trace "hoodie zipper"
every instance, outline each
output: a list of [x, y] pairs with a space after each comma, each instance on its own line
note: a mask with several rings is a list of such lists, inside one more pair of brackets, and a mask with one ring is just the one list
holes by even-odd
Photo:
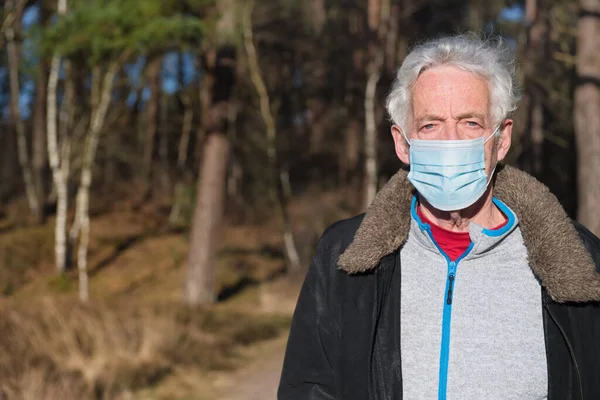
[[473, 243], [471, 243], [465, 252], [455, 261], [451, 261], [444, 251], [438, 245], [434, 239], [429, 225], [424, 227], [432, 241], [446, 260], [448, 268], [445, 293], [444, 298], [442, 324], [442, 334], [440, 356], [439, 383], [438, 390], [438, 400], [445, 400], [446, 398], [449, 353], [450, 339], [452, 307], [455, 281], [458, 263], [469, 254], [473, 247]]
[[446, 291], [445, 300], [443, 308], [442, 331], [440, 358], [439, 383], [438, 394], [438, 400], [446, 400], [447, 381], [448, 369], [451, 322], [453, 289], [456, 276], [456, 271], [457, 263], [453, 261], [448, 263], [448, 272], [446, 286]]

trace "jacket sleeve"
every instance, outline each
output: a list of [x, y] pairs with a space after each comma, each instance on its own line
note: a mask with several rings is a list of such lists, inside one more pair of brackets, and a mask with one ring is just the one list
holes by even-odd
[[335, 378], [332, 366], [332, 356], [335, 332], [335, 324], [327, 297], [331, 292], [331, 274], [334, 273], [336, 255], [331, 252], [329, 246], [324, 245], [323, 237], [319, 243], [300, 293], [292, 321], [278, 392], [278, 400], [309, 400], [336, 399], [334, 384]]

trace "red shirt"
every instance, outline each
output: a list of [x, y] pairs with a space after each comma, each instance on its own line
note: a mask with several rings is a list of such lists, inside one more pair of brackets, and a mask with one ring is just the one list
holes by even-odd
[[[471, 243], [469, 232], [455, 232], [440, 227], [426, 218], [421, 211], [421, 208], [420, 204], [417, 208], [417, 214], [421, 221], [429, 225], [431, 230], [431, 233], [435, 242], [450, 259], [452, 261], [456, 261], [457, 258], [464, 254]], [[505, 221], [500, 225], [491, 230], [496, 230], [502, 228], [507, 224], [508, 220], [505, 217]]]

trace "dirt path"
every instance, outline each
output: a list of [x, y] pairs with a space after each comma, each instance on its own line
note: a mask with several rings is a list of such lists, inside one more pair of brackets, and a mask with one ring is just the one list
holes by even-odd
[[221, 400], [275, 400], [277, 388], [279, 382], [283, 360], [287, 335], [283, 336], [260, 346], [256, 351], [262, 353], [258, 359], [231, 376], [227, 377], [227, 381], [222, 382], [223, 388], [218, 397]]

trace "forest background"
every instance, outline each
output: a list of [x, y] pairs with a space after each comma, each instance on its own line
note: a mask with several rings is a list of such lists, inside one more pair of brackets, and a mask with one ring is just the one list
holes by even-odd
[[[236, 388], [241, 400], [238, 372], [267, 355], [280, 358], [298, 290], [318, 237], [329, 223], [364, 211], [380, 187], [399, 169], [383, 104], [398, 67], [411, 46], [427, 38], [470, 31], [504, 37], [514, 51], [520, 67], [521, 106], [516, 113], [513, 146], [507, 162], [534, 175], [549, 187], [571, 216], [600, 236], [600, 0], [260, 0], [3, 0], [0, 14], [0, 399], [195, 399], [226, 398], [227, 389]], [[277, 361], [262, 394], [255, 398], [272, 398]]]

